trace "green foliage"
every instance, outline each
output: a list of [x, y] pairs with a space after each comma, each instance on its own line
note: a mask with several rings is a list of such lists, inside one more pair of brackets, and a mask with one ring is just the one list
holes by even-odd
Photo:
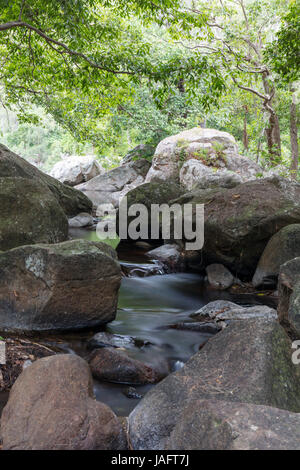
[[293, 0], [290, 5], [288, 12], [283, 18], [281, 27], [277, 34], [277, 38], [266, 48], [265, 54], [266, 58], [270, 61], [274, 69], [285, 82], [293, 82], [299, 79], [300, 75], [300, 0]]

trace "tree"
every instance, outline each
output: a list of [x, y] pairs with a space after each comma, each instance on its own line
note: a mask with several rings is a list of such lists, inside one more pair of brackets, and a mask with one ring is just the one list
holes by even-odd
[[[107, 114], [115, 106], [132, 96], [135, 86], [145, 76], [154, 83], [161, 82], [166, 90], [170, 81], [178, 82], [182, 76], [190, 74], [193, 81], [193, 70], [198, 74], [205, 70], [210, 75], [206, 61], [195, 63], [195, 58], [176, 53], [167, 60], [160, 58], [154, 64], [150, 51], [154, 46], [143, 35], [142, 25], [146, 25], [151, 21], [162, 23], [168, 18], [180, 26], [183, 30], [188, 28], [192, 18], [190, 14], [179, 7], [179, 0], [152, 1], [148, 0], [67, 0], [0, 0], [0, 43], [2, 98], [2, 104], [17, 103], [25, 117], [27, 101], [41, 104], [54, 114], [60, 122], [74, 130], [71, 115], [75, 112], [71, 105], [72, 101], [76, 103], [77, 112], [81, 109], [92, 117], [98, 118]], [[203, 23], [202, 18], [196, 23], [200, 28]], [[82, 105], [78, 106], [79, 97]]]
[[288, 13], [283, 18], [281, 27], [277, 35], [276, 40], [271, 43], [266, 50], [265, 55], [272, 65], [274, 69], [279, 76], [281, 80], [289, 84], [289, 89], [291, 94], [290, 109], [290, 129], [291, 151], [291, 174], [293, 178], [297, 178], [299, 163], [298, 128], [296, 93], [296, 88], [295, 84], [300, 76], [300, 44], [299, 40], [300, 34], [300, 1], [296, 0], [291, 2]]
[[269, 152], [272, 161], [276, 163], [281, 153], [281, 143], [279, 121], [276, 111], [276, 97], [277, 91], [270, 66], [264, 56], [264, 48], [272, 36], [274, 28], [280, 22], [280, 15], [287, 5], [289, 1], [267, 0], [213, 0], [208, 7], [207, 2], [194, 0], [189, 10], [196, 16], [208, 15], [206, 35], [201, 31], [191, 30], [184, 41], [182, 34], [174, 35], [175, 39], [185, 48], [214, 59], [216, 65], [223, 69], [224, 77], [232, 80], [235, 86], [244, 91], [254, 94], [260, 101], [263, 109], [268, 118], [268, 124], [265, 129]]

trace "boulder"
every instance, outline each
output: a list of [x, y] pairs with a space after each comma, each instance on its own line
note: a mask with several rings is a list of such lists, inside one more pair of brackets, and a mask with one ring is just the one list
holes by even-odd
[[291, 360], [291, 343], [283, 328], [274, 320], [249, 320], [247, 321], [234, 321], [229, 326], [209, 340], [200, 351], [195, 354], [180, 370], [168, 376], [154, 388], [150, 390], [129, 416], [129, 426], [130, 440], [134, 449], [139, 450], [151, 449], [156, 450], [164, 448], [185, 406], [193, 400], [208, 399], [264, 405], [296, 412], [300, 412], [300, 374], [299, 367], [294, 365]]
[[226, 267], [220, 264], [212, 264], [208, 266], [207, 265], [206, 270], [208, 281], [211, 287], [218, 290], [225, 290], [232, 286], [234, 282], [234, 277]]
[[15, 383], [11, 391], [8, 402], [2, 413], [1, 422], [1, 435], [3, 442], [3, 449], [8, 450], [123, 450], [127, 448], [125, 435], [117, 418], [110, 408], [104, 404], [96, 401], [93, 396], [93, 386], [91, 374], [87, 363], [78, 356], [65, 354], [40, 359], [24, 370]]
[[150, 183], [145, 183], [128, 192], [127, 197], [128, 207], [134, 204], [141, 204], [145, 205], [150, 213], [151, 205], [154, 204], [165, 204], [178, 197], [184, 192], [182, 188], [177, 183], [171, 182], [152, 182]]
[[200, 189], [206, 189], [210, 187], [217, 187], [232, 188], [243, 182], [242, 178], [239, 174], [223, 169], [208, 166], [195, 159], [190, 159], [184, 163], [180, 171], [180, 183], [188, 190], [192, 190], [195, 186]]
[[100, 381], [138, 385], [158, 382], [163, 377], [151, 367], [137, 360], [130, 357], [122, 350], [109, 347], [100, 349], [96, 349], [90, 354], [89, 363], [93, 376]]
[[[145, 183], [128, 192], [127, 195], [127, 202], [128, 210], [132, 205], [137, 204], [142, 204], [147, 209], [148, 213], [148, 234], [149, 240], [151, 237], [151, 229], [150, 231], [151, 223], [151, 209], [154, 204], [159, 205], [168, 204], [172, 200], [182, 194], [183, 194], [182, 188], [176, 183], [171, 181], [165, 182], [160, 182], [154, 181], [149, 183]], [[160, 214], [158, 214], [158, 225], [160, 228], [159, 238], [161, 238], [161, 225]], [[136, 217], [128, 217], [128, 223]]]
[[177, 244], [166, 244], [159, 247], [149, 251], [146, 254], [146, 256], [153, 260], [156, 260], [162, 263], [165, 268], [167, 272], [176, 272], [184, 270], [185, 266], [185, 260], [180, 248]]
[[60, 244], [46, 245], [40, 244], [23, 246], [0, 254], [0, 330], [13, 331], [72, 330], [102, 325], [115, 319], [118, 297], [118, 291], [121, 280], [121, 270], [114, 250], [104, 243], [91, 242], [86, 240], [72, 240]]
[[297, 338], [300, 338], [300, 256], [283, 264], [280, 269], [278, 286], [279, 296], [278, 314], [281, 324], [286, 327], [290, 331], [291, 335]]
[[63, 210], [56, 198], [46, 185], [36, 179], [32, 179], [17, 177], [0, 177], [0, 204], [1, 208], [0, 229], [0, 250], [7, 250], [22, 245], [34, 243], [56, 243], [66, 240], [68, 235], [68, 224], [67, 219]]
[[117, 208], [119, 205], [119, 201], [132, 189], [142, 184], [151, 164], [146, 160], [142, 159], [143, 160], [136, 160], [113, 169], [102, 175], [97, 176], [89, 181], [79, 185], [76, 188], [85, 193], [92, 201], [95, 207], [101, 204], [106, 204], [110, 203]]
[[37, 181], [39, 183], [44, 183], [53, 194], [68, 217], [74, 216], [81, 212], [91, 212], [92, 208], [92, 203], [85, 195], [71, 187], [65, 185], [48, 175], [47, 175], [31, 164], [8, 149], [4, 146], [0, 144], [0, 178], [15, 177], [13, 178], [19, 177]]
[[[243, 180], [252, 179], [261, 170], [259, 166], [246, 157], [239, 156], [236, 142], [233, 136], [227, 133], [213, 129], [207, 129], [199, 127], [184, 131], [176, 135], [168, 137], [159, 143], [157, 147], [152, 161], [152, 165], [147, 175], [146, 182], [157, 180], [168, 180], [172, 179], [179, 180], [179, 174], [186, 161], [191, 159], [197, 160], [204, 166], [230, 170], [240, 175]], [[190, 186], [191, 182], [191, 178], [185, 176], [185, 170], [183, 170], [182, 177], [182, 181]], [[202, 167], [203, 172], [207, 175]]]
[[86, 213], [81, 213], [76, 216], [68, 220], [69, 226], [71, 228], [78, 228], [90, 226], [94, 224], [94, 220], [92, 216], [90, 214]]
[[95, 177], [99, 175], [104, 173], [105, 171], [93, 156], [70, 156], [72, 157], [65, 158], [54, 165], [50, 173], [51, 176], [63, 183], [70, 186], [75, 186], [82, 183], [86, 182]]
[[105, 332], [100, 332], [95, 334], [92, 338], [90, 338], [87, 344], [89, 350], [90, 349], [101, 348], [105, 347], [126, 348], [130, 348], [141, 347], [148, 343], [137, 338], [131, 336], [125, 335], [113, 334]]
[[220, 322], [232, 320], [244, 320], [257, 319], [272, 320], [277, 318], [277, 314], [276, 310], [264, 305], [258, 305], [250, 307], [244, 307], [229, 301], [221, 300], [216, 301], [212, 301], [194, 313], [190, 315], [193, 320], [201, 322], [212, 322], [210, 321]]
[[268, 179], [260, 179], [243, 183], [231, 189], [213, 189], [193, 191], [184, 195], [173, 202], [181, 203], [205, 204], [204, 246], [201, 253], [204, 265], [218, 263], [222, 264], [244, 280], [252, 279], [259, 260], [270, 238], [282, 228], [288, 225], [300, 223], [300, 184], [294, 181], [286, 180], [282, 178], [273, 177]]
[[273, 407], [243, 403], [235, 403], [219, 400], [196, 400], [187, 403], [182, 412], [165, 444], [165, 450], [174, 450], [179, 449], [184, 450], [300, 450], [300, 414], [278, 409]]
[[296, 257], [300, 257], [300, 224], [292, 224], [283, 228], [272, 237], [269, 241], [260, 259], [253, 278], [252, 281], [254, 287], [261, 287], [276, 288], [280, 266], [286, 262]]
[[128, 153], [122, 160], [121, 164], [123, 165], [136, 160], [140, 159], [144, 159], [151, 160], [151, 159], [155, 152], [155, 148], [151, 145], [147, 144], [140, 144], [135, 147], [135, 148], [128, 152]]

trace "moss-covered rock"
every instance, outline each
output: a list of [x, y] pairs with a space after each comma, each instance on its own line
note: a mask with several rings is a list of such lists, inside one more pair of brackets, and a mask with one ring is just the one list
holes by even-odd
[[146, 206], [149, 212], [152, 204], [162, 204], [167, 203], [183, 194], [184, 190], [177, 183], [171, 182], [157, 182], [153, 182], [145, 183], [132, 190], [127, 194], [127, 198], [128, 206], [135, 204], [142, 204]]
[[227, 328], [210, 339], [203, 348], [190, 359], [181, 370], [170, 375], [149, 392], [131, 414], [129, 418], [130, 432], [130, 439], [134, 449], [163, 449], [167, 439], [171, 434], [185, 406], [193, 400], [205, 399], [222, 400], [229, 402], [241, 402], [259, 405], [265, 405], [300, 413], [300, 375], [299, 366], [294, 365], [291, 360], [291, 342], [284, 330], [275, 320], [247, 320], [234, 321]]
[[54, 195], [45, 184], [36, 180], [18, 177], [8, 177], [4, 178], [0, 177], [0, 250], [7, 250], [21, 245], [37, 243], [55, 243], [63, 241], [67, 239], [68, 231], [68, 222], [64, 212]]
[[36, 180], [46, 185], [63, 209], [67, 216], [74, 216], [81, 212], [91, 212], [92, 208], [92, 203], [86, 196], [79, 191], [63, 184], [57, 180], [47, 175], [31, 164], [19, 156], [14, 153], [4, 146], [0, 144], [0, 177], [20, 177], [32, 180]]
[[291, 335], [297, 338], [300, 338], [300, 256], [283, 264], [280, 268], [278, 288], [279, 292], [279, 300], [278, 313], [280, 322], [287, 328]]
[[0, 331], [33, 331], [72, 330], [92, 327], [105, 324], [115, 319], [121, 276], [121, 270], [114, 250], [106, 244], [99, 242], [95, 243], [84, 240], [74, 240], [51, 245], [38, 244], [19, 247], [0, 254]]
[[300, 184], [280, 177], [261, 179], [241, 184], [231, 189], [221, 189], [197, 190], [184, 195], [174, 202], [183, 203], [205, 204], [205, 239], [202, 254], [203, 264], [219, 263], [223, 264], [235, 274], [247, 279], [252, 278], [258, 262], [270, 238], [281, 229], [288, 225], [300, 223]]

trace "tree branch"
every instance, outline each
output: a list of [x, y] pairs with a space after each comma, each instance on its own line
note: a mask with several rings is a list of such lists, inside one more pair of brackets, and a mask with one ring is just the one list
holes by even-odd
[[69, 48], [67, 45], [60, 41], [54, 39], [49, 36], [43, 31], [28, 23], [21, 21], [13, 21], [1, 24], [0, 25], [0, 31], [4, 31], [16, 28], [25, 28], [29, 30], [33, 31], [38, 35], [44, 39], [45, 39], [48, 44], [51, 43], [56, 45], [60, 47], [70, 55], [78, 57], [84, 60], [88, 63], [94, 68], [111, 73], [116, 75], [120, 74], [133, 75], [136, 73], [134, 72], [119, 70], [114, 70], [100, 65], [95, 62], [83, 53]]

